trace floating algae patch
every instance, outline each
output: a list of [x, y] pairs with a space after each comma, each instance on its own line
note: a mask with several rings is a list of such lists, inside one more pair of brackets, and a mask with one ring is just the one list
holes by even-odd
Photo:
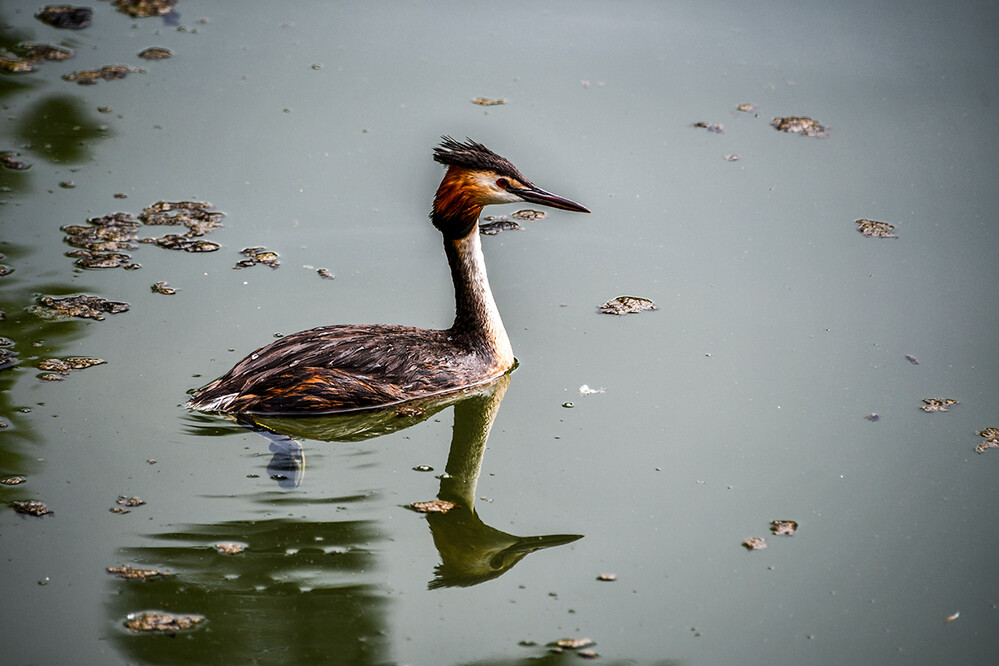
[[221, 221], [225, 217], [224, 213], [214, 210], [213, 204], [206, 202], [184, 201], [176, 202], [160, 201], [144, 209], [139, 217], [143, 224], [151, 226], [185, 226], [188, 230], [182, 234], [170, 234], [157, 238], [142, 238], [140, 242], [154, 244], [165, 249], [193, 252], [213, 252], [219, 250], [221, 246], [213, 242], [200, 239], [200, 237], [222, 226]]
[[976, 433], [983, 438], [983, 441], [975, 447], [975, 451], [980, 454], [985, 452], [986, 450], [994, 448], [999, 448], [999, 428], [993, 427], [989, 427]]
[[141, 268], [141, 265], [132, 261], [129, 255], [123, 253], [113, 252], [103, 252], [84, 249], [80, 249], [66, 253], [66, 256], [77, 259], [74, 264], [81, 268], [91, 269], [122, 268], [126, 270], [133, 270]]
[[169, 234], [162, 237], [152, 239], [148, 238], [141, 239], [140, 242], [145, 243], [151, 243], [165, 249], [198, 253], [203, 252], [213, 252], [218, 250], [222, 247], [217, 243], [200, 239], [192, 238], [186, 235]]
[[66, 235], [63, 241], [74, 247], [97, 251], [117, 251], [125, 249], [135, 249], [136, 233], [140, 223], [135, 217], [128, 213], [119, 212], [87, 220], [87, 225], [68, 225], [60, 228]]
[[62, 298], [44, 297], [39, 300], [39, 305], [29, 309], [33, 313], [46, 319], [58, 319], [71, 317], [88, 319], [103, 320], [105, 314], [116, 314], [128, 311], [130, 308], [129, 303], [110, 301], [94, 296], [82, 295]]
[[166, 295], [172, 295], [176, 294], [176, 289], [168, 286], [167, 282], [163, 281], [154, 283], [151, 287], [151, 292]]
[[95, 84], [100, 80], [110, 81], [123, 79], [130, 73], [145, 73], [145, 69], [118, 64], [113, 64], [90, 70], [83, 70], [64, 75], [62, 78], [67, 81], [74, 81], [81, 85], [91, 85]]
[[69, 59], [75, 55], [72, 50], [47, 44], [23, 42], [11, 48], [10, 52], [0, 51], [0, 71], [11, 73], [18, 73], [35, 71], [35, 65], [48, 61], [57, 61]]
[[162, 47], [149, 47], [138, 53], [138, 57], [149, 60], [158, 60], [171, 58], [174, 54], [169, 49]]
[[158, 16], [164, 16], [171, 13], [174, 9], [177, 0], [115, 0], [113, 4], [116, 9], [121, 12], [135, 18], [142, 18]]
[[40, 378], [46, 381], [57, 381], [65, 377], [71, 372], [80, 370], [97, 365], [107, 363], [103, 359], [80, 357], [72, 357], [64, 359], [52, 358], [39, 361], [36, 366], [39, 369], [45, 371], [50, 374], [40, 375]]
[[138, 633], [174, 633], [192, 629], [204, 621], [205, 617], [194, 615], [178, 615], [166, 613], [146, 611], [139, 613], [132, 613], [127, 616], [124, 626], [130, 631]]
[[[194, 252], [211, 252], [220, 249], [220, 244], [199, 239], [204, 235], [222, 226], [223, 213], [214, 210], [212, 204], [205, 202], [182, 201], [178, 202], [160, 201], [144, 209], [137, 217], [128, 212], [118, 212], [99, 217], [89, 219], [86, 225], [69, 225], [62, 228], [66, 243], [79, 249], [66, 254], [76, 259], [76, 265], [82, 268], [115, 268], [136, 269], [141, 267], [123, 251], [138, 248], [137, 243], [153, 244], [166, 249]], [[157, 238], [138, 238], [138, 230], [143, 226], [183, 226], [188, 229], [182, 234], [170, 234]]]
[[595, 641], [589, 638], [583, 637], [577, 638], [562, 638], [548, 643], [548, 647], [553, 648], [573, 650], [578, 650], [590, 647], [597, 645]]
[[20, 153], [16, 151], [0, 151], [0, 166], [6, 169], [14, 171], [23, 171], [28, 169], [31, 167], [31, 163], [21, 159]]
[[867, 237], [886, 238], [899, 238], [895, 231], [895, 227], [889, 223], [865, 219], [859, 219], [854, 222], [858, 225], [858, 231], [863, 235]]
[[723, 125], [719, 124], [714, 124], [703, 121], [699, 121], [692, 124], [693, 127], [698, 128], [703, 128], [707, 130], [712, 133], [724, 134], [725, 130]]
[[798, 522], [791, 520], [773, 520], [771, 523], [770, 530], [774, 535], [781, 536], [793, 536], [798, 528]]
[[90, 25], [93, 17], [93, 10], [88, 7], [65, 5], [50, 5], [45, 7], [36, 14], [35, 18], [55, 28], [68, 29], [84, 29]]
[[513, 219], [521, 221], [534, 221], [544, 219], [547, 217], [547, 212], [530, 209], [523, 209], [515, 212], [509, 216]]
[[189, 230], [184, 234], [189, 237], [195, 237], [202, 236], [222, 226], [221, 222], [226, 215], [222, 212], [214, 210], [214, 206], [208, 202], [186, 201], [173, 202], [169, 201], [160, 201], [147, 207], [139, 214], [139, 218], [144, 224], [153, 226], [172, 225], [183, 225]]
[[829, 131], [827, 127], [823, 126], [816, 121], [808, 117], [802, 116], [791, 116], [787, 117], [776, 117], [771, 121], [771, 125], [776, 129], [787, 133], [791, 133], [820, 138], [825, 138], [829, 136]]
[[445, 500], [433, 500], [422, 502], [414, 502], [406, 507], [420, 513], [438, 513], [445, 514], [458, 506], [453, 503]]
[[605, 314], [620, 315], [643, 312], [649, 310], [656, 310], [657, 308], [653, 301], [645, 298], [629, 296], [620, 296], [598, 306], [598, 311]]
[[39, 517], [55, 513], [49, 509], [43, 502], [35, 500], [25, 500], [23, 501], [13, 501], [9, 504], [15, 512], [28, 515]]
[[13, 367], [17, 364], [17, 355], [13, 350], [2, 348], [0, 348], [0, 370], [4, 370]]
[[519, 231], [524, 229], [519, 223], [504, 216], [488, 216], [485, 218], [486, 222], [479, 225], [479, 230], [482, 235], [496, 235], [502, 232], [514, 230]]
[[920, 407], [920, 409], [925, 412], [946, 412], [950, 406], [958, 404], [958, 401], [950, 398], [926, 398], [921, 401], [925, 404]]
[[107, 573], [116, 577], [126, 580], [142, 581], [143, 582], [168, 577], [173, 574], [151, 569], [145, 569], [135, 568], [125, 565], [123, 566], [106, 568]]
[[259, 264], [265, 265], [275, 269], [280, 265], [278, 254], [263, 247], [252, 247], [243, 249], [240, 253], [247, 258], [237, 262], [234, 268], [237, 269], [247, 268]]

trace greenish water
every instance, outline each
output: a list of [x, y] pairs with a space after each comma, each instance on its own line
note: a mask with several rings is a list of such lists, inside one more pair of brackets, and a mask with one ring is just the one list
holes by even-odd
[[[0, 375], [0, 477], [24, 475], [25, 484], [0, 488], [0, 501], [42, 499], [55, 514], [40, 518], [0, 510], [3, 657], [11, 663], [516, 663], [536, 659], [573, 664], [577, 656], [547, 654], [550, 640], [589, 637], [602, 663], [992, 663], [998, 650], [999, 578], [992, 563], [999, 527], [992, 515], [999, 450], [976, 455], [977, 431], [999, 424], [996, 125], [998, 11], [994, 4], [927, 2], [892, 11], [859, 3], [403, 3], [179, 3], [177, 20], [133, 19], [95, 2], [93, 25], [79, 32], [49, 28], [32, 17], [40, 5], [14, 0], [0, 6], [0, 47], [38, 41], [75, 49], [75, 58], [0, 77], [0, 151], [17, 150], [30, 170], [0, 169], [0, 263], [15, 270], [0, 279], [0, 335], [10, 339], [18, 364]], [[439, 236], [426, 218], [441, 171], [430, 154], [440, 135], [470, 136], [509, 158], [535, 183], [590, 207], [588, 217], [561, 212], [482, 241], [491, 283], [520, 364], [503, 391], [429, 409], [366, 439], [325, 423], [295, 445], [182, 409], [186, 395], [277, 335], [330, 323], [450, 324], [452, 294]], [[156, 201], [208, 200], [226, 214], [214, 253], [174, 252], [143, 243], [128, 252], [141, 270], [76, 268], [60, 227], [118, 211], [136, 214]], [[46, 321], [28, 310], [41, 296], [93, 295], [132, 306], [103, 320]], [[132, 634], [123, 627], [128, 615], [148, 609], [204, 617], [198, 628], [171, 636]], [[39, 381], [38, 360], [76, 355], [107, 360], [55, 383]], [[623, 293], [654, 299], [659, 310], [625, 317], [598, 315], [595, 306]], [[770, 119], [805, 114], [831, 128], [826, 140], [778, 133]], [[117, 62], [146, 70], [82, 87], [60, 76]], [[173, 577], [143, 583], [112, 578], [104, 569], [122, 565], [170, 571]], [[278, 251], [282, 265], [232, 270], [245, 247]], [[862, 217], [893, 223], [898, 239], [864, 238], [853, 223]], [[404, 507], [439, 497], [460, 505], [459, 512], [427, 516]], [[959, 400], [949, 412], [921, 412], [924, 397]], [[171, 59], [145, 62], [135, 55], [151, 45], [171, 48]], [[768, 533], [774, 518], [799, 522], [793, 538]], [[118, 496], [140, 496], [147, 504], [113, 514]], [[740, 545], [747, 537], [767, 537], [768, 549], [749, 552]], [[238, 556], [218, 553], [220, 542], [246, 546]], [[179, 290], [170, 297], [149, 290], [159, 280]], [[507, 99], [497, 107], [471, 104], [478, 96]], [[691, 125], [700, 121], [725, 125], [721, 135]], [[147, 226], [139, 237], [176, 231]]]

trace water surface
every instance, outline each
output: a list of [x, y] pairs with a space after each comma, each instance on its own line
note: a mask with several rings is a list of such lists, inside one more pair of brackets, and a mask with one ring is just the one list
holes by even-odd
[[[3, 500], [42, 499], [55, 513], [42, 519], [1, 511], [4, 653], [10, 663], [514, 663], [547, 655], [548, 641], [587, 636], [607, 663], [992, 663], [999, 584], [992, 562], [999, 529], [992, 515], [999, 450], [976, 455], [977, 430], [998, 425], [997, 268], [995, 5], [927, 2], [889, 13], [860, 3], [416, 3], [331, 6], [327, 3], [178, 3], [179, 23], [125, 17], [103, 2], [85, 31], [59, 31], [33, 19], [37, 4], [15, 0], [0, 7], [0, 39], [6, 48], [25, 40], [72, 47], [77, 57], [0, 79], [0, 150], [17, 150], [32, 168], [0, 171], [0, 262], [15, 270], [0, 280], [1, 335], [12, 339], [19, 365], [0, 372], [0, 476], [25, 475], [26, 484], [0, 490]], [[477, 139], [510, 159], [535, 183], [591, 207], [588, 217], [553, 210], [547, 219], [483, 240], [493, 289], [519, 360], [485, 441], [452, 426], [459, 408], [449, 405], [384, 436], [332, 442], [317, 433], [301, 440], [303, 463], [274, 480], [274, 441], [239, 426], [186, 413], [184, 396], [277, 335], [329, 323], [402, 323], [439, 328], [450, 324], [452, 296], [439, 236], [426, 217], [441, 171], [430, 154], [441, 133]], [[165, 200], [207, 200], [226, 213], [218, 253], [190, 254], [141, 245], [131, 253], [140, 271], [76, 269], [59, 227]], [[132, 309], [101, 321], [46, 321], [27, 311], [39, 297], [81, 293], [127, 302]], [[124, 617], [144, 609], [201, 615], [203, 626], [172, 638], [129, 634]], [[448, 563], [488, 537], [519, 556], [487, 575], [448, 578]], [[404, 504], [460, 496], [473, 520], [448, 530]], [[37, 379], [39, 359], [88, 355], [109, 361], [53, 384]], [[114, 63], [142, 66], [146, 73], [81, 87], [61, 75]], [[808, 115], [831, 128], [827, 140], [785, 135], [769, 126], [773, 116]], [[598, 315], [595, 306], [622, 293], [652, 298], [659, 310], [625, 317]], [[103, 569], [124, 564], [167, 570], [175, 577], [143, 584], [113, 579]], [[232, 270], [243, 247], [278, 251], [282, 266]], [[860, 217], [895, 224], [899, 239], [866, 239], [855, 230]], [[531, 552], [509, 545], [538, 535], [583, 536]], [[125, 516], [109, 513], [119, 494], [147, 501]], [[173, 59], [145, 62], [135, 56], [149, 45], [171, 48]], [[947, 413], [923, 413], [922, 398], [958, 399]], [[768, 533], [774, 518], [799, 522], [793, 538]], [[753, 535], [767, 537], [769, 548], [749, 553], [739, 544]], [[449, 467], [462, 470], [452, 488], [437, 477]], [[221, 555], [214, 544], [244, 544], [240, 555]], [[150, 284], [166, 280], [178, 294], [152, 294]], [[497, 107], [471, 104], [479, 96], [507, 99]], [[691, 126], [699, 121], [724, 125], [722, 135]]]

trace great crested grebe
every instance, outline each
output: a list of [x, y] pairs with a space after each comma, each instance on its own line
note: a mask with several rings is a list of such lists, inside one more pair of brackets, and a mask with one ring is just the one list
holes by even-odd
[[437, 190], [430, 218], [442, 235], [455, 290], [456, 312], [453, 326], [443, 331], [395, 325], [331, 325], [291, 334], [251, 353], [220, 378], [195, 392], [187, 406], [195, 410], [236, 414], [307, 415], [380, 407], [446, 393], [488, 381], [506, 373], [514, 364], [513, 351], [489, 287], [479, 238], [478, 217], [484, 205], [525, 202], [578, 212], [590, 212], [581, 205], [536, 187], [505, 159], [472, 139], [462, 143], [446, 136], [434, 151], [434, 160], [448, 168]]

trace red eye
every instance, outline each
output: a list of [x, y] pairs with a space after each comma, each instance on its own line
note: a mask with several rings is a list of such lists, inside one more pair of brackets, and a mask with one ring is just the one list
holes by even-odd
[[500, 178], [496, 180], [496, 185], [501, 188], [506, 189], [509, 185], [509, 181], [505, 178]]

